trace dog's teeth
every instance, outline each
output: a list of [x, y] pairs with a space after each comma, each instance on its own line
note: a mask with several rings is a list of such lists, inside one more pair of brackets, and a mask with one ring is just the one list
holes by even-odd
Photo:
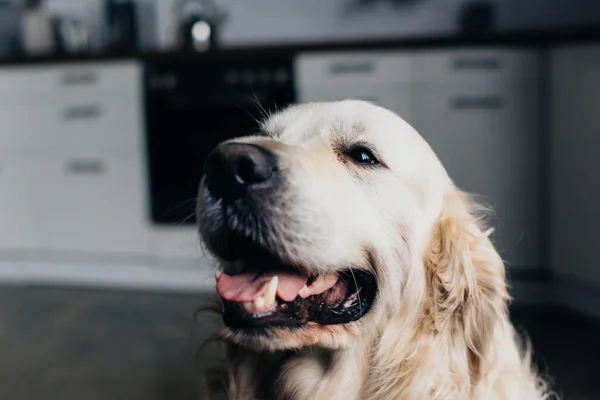
[[264, 295], [263, 294], [264, 297], [265, 305], [270, 307], [276, 304], [276, 293], [278, 285], [278, 278], [277, 276], [273, 276], [270, 282]]
[[243, 305], [244, 309], [249, 312], [253, 311], [254, 305], [252, 302], [244, 302]]
[[325, 281], [325, 275], [319, 275], [310, 285], [310, 287], [317, 287]]
[[258, 296], [254, 301], [254, 306], [258, 312], [264, 311], [265, 305], [265, 298], [261, 296]]
[[298, 294], [301, 296], [299, 297], [305, 298], [306, 296], [307, 291], [309, 290], [307, 285], [305, 284], [300, 290]]
[[222, 272], [218, 270], [217, 270], [215, 274], [215, 278], [218, 279], [222, 274]]

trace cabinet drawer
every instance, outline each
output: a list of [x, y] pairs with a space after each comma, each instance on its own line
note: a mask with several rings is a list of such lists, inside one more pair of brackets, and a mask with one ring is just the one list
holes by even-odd
[[421, 90], [416, 97], [416, 128], [430, 144], [446, 168], [450, 176], [460, 188], [483, 197], [493, 208], [497, 230], [493, 238], [501, 254], [510, 266], [527, 267], [539, 267], [540, 235], [539, 229], [540, 219], [539, 110], [536, 90], [527, 91], [514, 88], [506, 88], [495, 93], [433, 90]]
[[133, 156], [127, 159], [115, 158], [61, 158], [36, 161], [36, 165], [39, 170], [38, 191], [43, 194], [43, 202], [44, 214], [42, 230], [46, 233], [45, 250], [60, 251], [126, 253], [147, 254], [149, 250], [149, 227], [147, 221], [147, 215], [145, 179], [142, 158]]
[[346, 52], [333, 54], [312, 54], [308, 53], [299, 55], [296, 61], [296, 70], [298, 86], [326, 83], [334, 84], [375, 83], [406, 82], [411, 81], [411, 56], [407, 54], [388, 52]]
[[417, 83], [436, 83], [455, 84], [481, 82], [481, 83], [515, 81], [530, 81], [538, 79], [539, 53], [534, 50], [508, 50], [463, 49], [459, 50], [436, 51], [419, 53], [415, 58], [414, 78]]
[[104, 64], [92, 63], [84, 63], [73, 65], [57, 65], [49, 66], [45, 65], [24, 67], [8, 67], [0, 68], [0, 98], [12, 101], [27, 100], [34, 102], [45, 102], [52, 101], [52, 97], [47, 97], [43, 95], [52, 96], [70, 95], [71, 96], [84, 95], [92, 93], [120, 93], [130, 91], [138, 91], [141, 86], [141, 68], [137, 62], [117, 62]]
[[411, 85], [401, 83], [393, 85], [375, 85], [351, 84], [342, 86], [338, 85], [328, 85], [314, 86], [298, 88], [299, 96], [300, 101], [336, 101], [348, 99], [355, 99], [369, 101], [383, 107], [387, 108], [396, 113], [408, 122], [412, 122], [412, 110]]
[[6, 128], [0, 133], [0, 152], [36, 152], [57, 154], [63, 152], [69, 154], [78, 150], [131, 150], [139, 148], [142, 143], [142, 121], [140, 99], [128, 95], [117, 101], [107, 101], [91, 99], [77, 103], [61, 102], [52, 105], [24, 107], [17, 105], [0, 107], [0, 125]]

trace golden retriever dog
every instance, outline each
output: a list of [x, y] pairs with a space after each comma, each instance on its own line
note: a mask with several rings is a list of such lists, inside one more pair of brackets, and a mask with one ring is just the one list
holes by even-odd
[[532, 368], [528, 350], [524, 350], [507, 314], [508, 295], [503, 262], [490, 240], [491, 230], [484, 226], [481, 207], [455, 185], [426, 141], [407, 123], [391, 111], [363, 101], [347, 100], [295, 105], [266, 118], [258, 134], [226, 141], [208, 155], [198, 197], [197, 216], [202, 243], [218, 262], [216, 290], [223, 303], [220, 337], [226, 344], [228, 369], [227, 395], [229, 399], [350, 400], [536, 400], [550, 397], [545, 385]]

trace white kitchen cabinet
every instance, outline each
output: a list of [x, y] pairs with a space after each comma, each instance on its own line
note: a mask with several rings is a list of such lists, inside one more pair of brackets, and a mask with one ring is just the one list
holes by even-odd
[[37, 252], [69, 252], [82, 253], [89, 252], [110, 254], [125, 253], [136, 255], [148, 255], [150, 242], [147, 201], [144, 174], [144, 164], [139, 154], [125, 159], [95, 157], [64, 158], [38, 157], [31, 159], [22, 159], [3, 161], [0, 173], [0, 252], [12, 252], [27, 251], [30, 255]]
[[147, 219], [147, 194], [145, 189], [144, 170], [145, 166], [139, 154], [133, 155], [126, 159], [106, 157], [80, 157], [48, 159], [34, 162], [40, 171], [37, 184], [39, 192], [44, 193], [43, 202], [44, 215], [39, 228], [45, 233], [46, 238], [42, 250], [106, 253], [128, 253], [146, 255], [149, 249], [149, 223]]
[[2, 67], [0, 75], [0, 100], [6, 100], [19, 103], [46, 103], [61, 99], [74, 100], [79, 97], [85, 97], [91, 94], [109, 95], [116, 93], [125, 93], [137, 90], [140, 86], [139, 67], [138, 62], [124, 61], [114, 62], [64, 64], [9, 67]]
[[539, 114], [536, 91], [521, 91], [517, 88], [502, 88], [492, 93], [467, 91], [461, 89], [442, 91], [431, 90], [417, 93], [415, 100], [419, 105], [418, 126], [419, 131], [432, 147], [457, 185], [464, 190], [479, 195], [493, 207], [496, 230], [494, 240], [499, 251], [509, 265], [517, 267], [539, 267], [540, 186], [538, 120]]
[[302, 102], [315, 101], [334, 101], [348, 99], [357, 99], [369, 101], [394, 111], [406, 120], [410, 122], [412, 118], [411, 87], [411, 56], [398, 52], [357, 52], [349, 53], [301, 54], [296, 60], [296, 76], [298, 100]]
[[380, 106], [390, 109], [409, 122], [412, 120], [412, 99], [410, 93], [410, 85], [407, 84], [390, 87], [382, 85], [377, 86], [357, 85], [348, 85], [341, 87], [336, 87], [325, 85], [318, 87], [305, 88], [304, 97], [303, 101], [335, 101], [349, 99], [358, 99], [372, 102]]
[[[454, 57], [425, 54], [417, 62], [419, 77], [414, 89], [415, 126], [437, 154], [455, 183], [462, 189], [480, 196], [493, 208], [494, 216], [493, 224], [496, 229], [494, 240], [499, 252], [510, 268], [540, 268], [541, 181], [540, 168], [540, 114], [539, 83], [536, 78], [535, 63], [531, 63], [531, 54], [524, 55], [525, 60], [518, 61], [516, 56], [504, 53], [459, 52]], [[465, 74], [462, 68], [456, 69], [452, 60], [477, 60], [479, 56], [488, 61], [474, 64], [475, 71], [471, 74]], [[521, 66], [527, 63], [534, 72]], [[526, 71], [522, 77], [516, 71]], [[429, 77], [423, 74], [427, 71], [431, 73]], [[502, 66], [508, 66], [508, 73]]]
[[323, 84], [340, 85], [354, 84], [359, 81], [366, 84], [389, 84], [397, 82], [411, 82], [411, 58], [409, 54], [396, 51], [381, 52], [377, 51], [357, 51], [355, 52], [315, 53], [308, 53], [300, 54], [296, 60], [296, 74], [300, 92], [306, 86]]
[[36, 255], [82, 253], [148, 255], [152, 238], [147, 208], [146, 168], [141, 85], [141, 65], [136, 61], [128, 62], [26, 67], [22, 69], [0, 68], [0, 125], [4, 127], [0, 132], [0, 159], [6, 164], [0, 184], [0, 249], [27, 252], [27, 258]]
[[600, 266], [598, 262], [598, 228], [600, 218], [600, 44], [593, 45], [560, 47], [552, 51], [550, 59], [551, 70], [550, 79], [551, 106], [550, 111], [551, 125], [551, 152], [550, 167], [552, 176], [551, 185], [551, 222], [550, 259], [553, 270], [561, 276], [596, 288], [600, 287]]
[[164, 262], [173, 262], [180, 266], [190, 267], [198, 264], [206, 255], [200, 244], [198, 229], [194, 226], [172, 224], [172, 226], [156, 226], [152, 228], [152, 251], [159, 261]]
[[423, 84], [431, 83], [435, 85], [440, 83], [460, 85], [475, 85], [479, 88], [493, 88], [508, 82], [516, 82], [527, 83], [538, 79], [539, 56], [538, 52], [527, 49], [520, 50], [511, 48], [502, 49], [486, 48], [465, 48], [461, 49], [430, 50], [419, 52], [413, 75], [414, 81]]
[[129, 93], [125, 96], [102, 97], [96, 96], [88, 96], [75, 102], [67, 101], [59, 98], [55, 102], [44, 105], [3, 104], [0, 100], [0, 120], [5, 130], [0, 136], [1, 149], [0, 154], [22, 154], [37, 155], [44, 154], [67, 155], [82, 151], [91, 152], [103, 152], [108, 154], [136, 152], [139, 148], [141, 140], [141, 113], [136, 108], [141, 98]]
[[297, 86], [300, 101], [338, 100], [348, 98], [369, 100], [394, 111], [414, 126], [432, 146], [459, 187], [481, 196], [494, 208], [497, 246], [508, 265], [514, 268], [540, 268], [540, 194], [541, 184], [539, 147], [540, 143], [539, 54], [536, 50], [516, 49], [465, 48], [415, 52], [411, 53], [393, 52], [319, 53], [301, 55], [296, 62]]
[[0, 159], [0, 254], [24, 250], [34, 250], [46, 239], [39, 228], [45, 207], [45, 195], [41, 189], [36, 186], [39, 172], [32, 163], [6, 157]]

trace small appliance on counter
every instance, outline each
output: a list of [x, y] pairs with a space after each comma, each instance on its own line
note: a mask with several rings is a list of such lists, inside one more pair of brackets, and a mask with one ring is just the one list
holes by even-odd
[[54, 33], [54, 29], [52, 17], [43, 7], [43, 0], [21, 0], [20, 4], [22, 8], [21, 19], [20, 39], [22, 52], [28, 55], [38, 55], [51, 53], [55, 51]]
[[177, 32], [177, 44], [179, 48], [183, 49], [199, 51], [204, 51], [217, 46], [219, 30], [226, 17], [224, 9], [218, 5], [212, 0], [180, 0], [175, 2], [175, 13]]

